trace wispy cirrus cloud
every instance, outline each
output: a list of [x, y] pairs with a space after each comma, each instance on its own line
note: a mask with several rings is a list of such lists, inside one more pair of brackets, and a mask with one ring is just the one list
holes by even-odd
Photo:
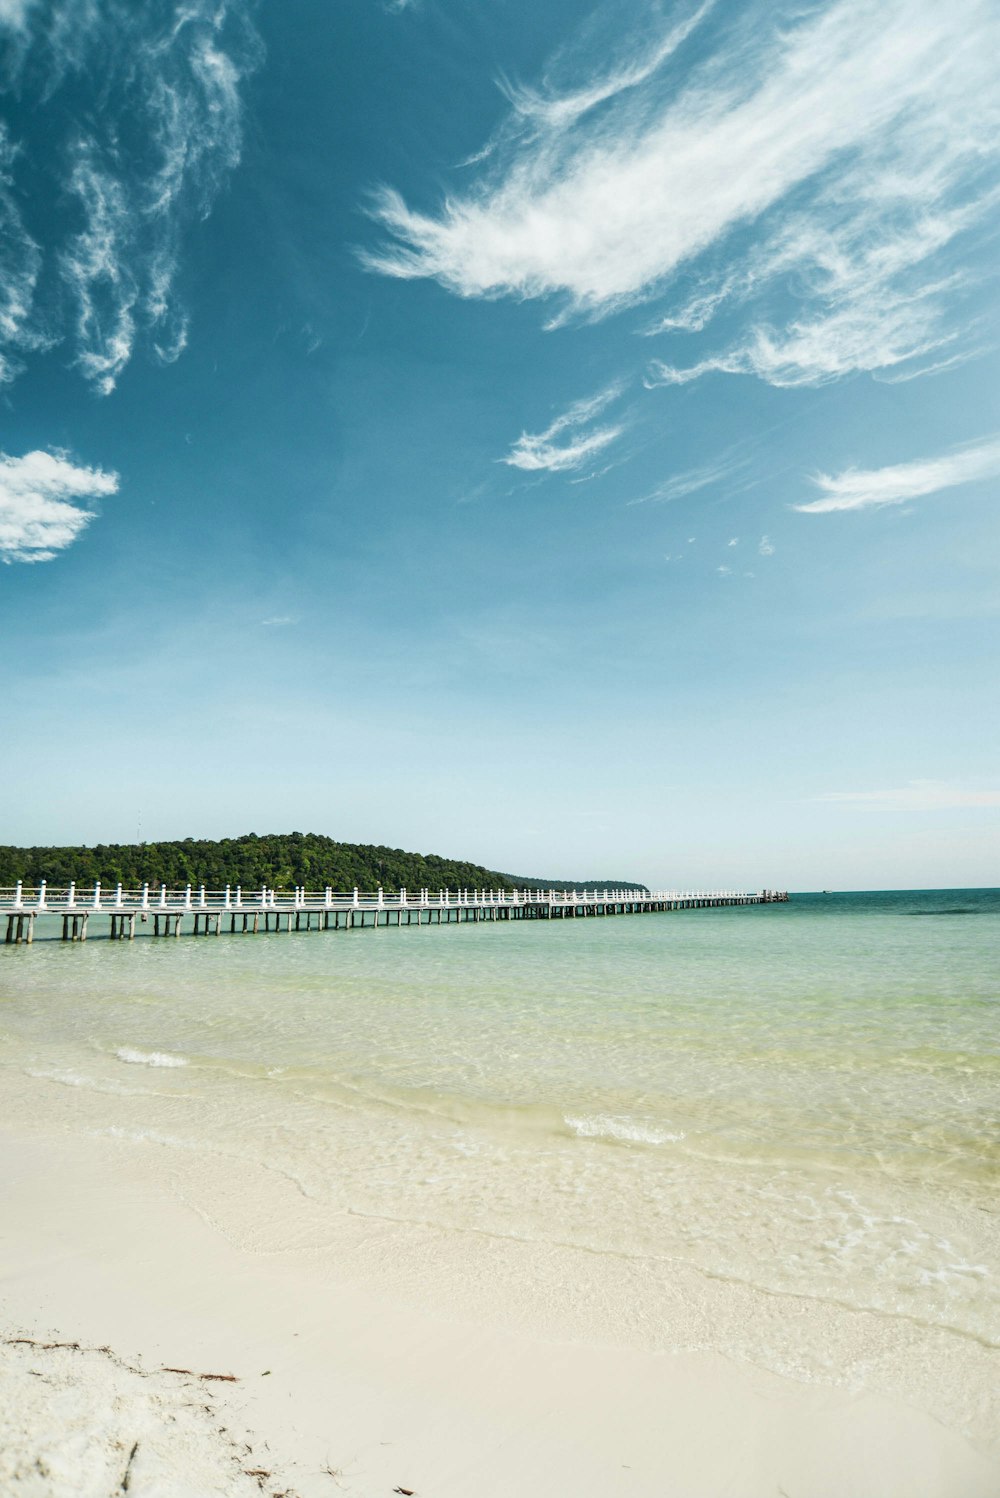
[[[398, 277], [431, 277], [462, 297], [553, 298], [567, 311], [599, 316], [657, 295], [669, 300], [651, 328], [660, 331], [703, 331], [723, 307], [740, 313], [746, 328], [723, 348], [686, 366], [661, 359], [651, 370], [651, 383], [680, 383], [713, 371], [754, 374], [775, 384], [816, 384], [858, 369], [891, 370], [955, 344], [960, 335], [956, 312], [968, 287], [959, 252], [962, 242], [981, 230], [995, 195], [1000, 157], [1000, 92], [993, 60], [1000, 49], [1000, 14], [991, 0], [835, 0], [807, 6], [756, 1], [741, 14], [711, 15], [710, 46], [681, 73], [660, 30], [621, 67], [585, 70], [576, 89], [508, 88], [513, 118], [484, 161], [478, 182], [430, 211], [418, 211], [389, 189], [377, 194], [373, 211], [387, 238], [362, 256], [371, 269]], [[688, 7], [674, 27], [705, 30], [707, 7]], [[670, 288], [681, 273], [696, 278], [697, 291], [679, 301]]]
[[95, 516], [95, 510], [84, 508], [80, 501], [92, 501], [116, 492], [119, 485], [118, 474], [75, 464], [65, 452], [33, 451], [19, 457], [0, 454], [0, 560], [8, 564], [16, 562], [35, 563], [51, 560], [75, 540]]
[[551, 129], [564, 130], [598, 106], [647, 82], [682, 45], [714, 6], [715, 0], [705, 0], [696, 8], [678, 19], [675, 15], [654, 29], [651, 41], [648, 34], [643, 35], [640, 43], [634, 35], [625, 35], [625, 56], [616, 60], [608, 71], [592, 79], [583, 87], [560, 88], [557, 80], [562, 59], [558, 59], [549, 76], [539, 88], [502, 81], [501, 87], [517, 116]]
[[623, 424], [596, 426], [591, 425], [622, 393], [621, 386], [615, 384], [593, 396], [574, 403], [542, 432], [536, 434], [522, 433], [510, 450], [500, 461], [510, 466], [529, 472], [565, 472], [577, 469], [590, 459], [602, 452], [623, 434]]
[[[177, 358], [186, 340], [186, 317], [175, 291], [184, 231], [190, 222], [207, 214], [227, 177], [239, 161], [242, 141], [242, 83], [260, 60], [260, 44], [250, 19], [254, 0], [168, 0], [157, 6], [122, 0], [59, 0], [42, 8], [5, 2], [7, 13], [18, 16], [18, 47], [11, 52], [6, 88], [29, 107], [19, 111], [21, 137], [8, 145], [5, 167], [11, 194], [26, 180], [47, 185], [52, 210], [41, 230], [21, 224], [7, 259], [19, 291], [15, 318], [0, 317], [0, 336], [8, 353], [9, 374], [16, 373], [18, 351], [33, 339], [36, 346], [68, 340], [74, 363], [100, 393], [110, 393], [139, 342], [163, 362]], [[15, 199], [11, 196], [0, 208], [9, 224]], [[64, 89], [75, 92], [72, 108], [61, 108]], [[33, 124], [43, 102], [45, 127]]]
[[1000, 476], [1000, 436], [975, 445], [966, 446], [938, 456], [875, 469], [848, 469], [833, 475], [817, 474], [812, 481], [822, 492], [822, 498], [792, 506], [799, 512], [813, 514], [860, 510], [877, 506], [894, 505], [968, 483]]
[[[952, 320], [968, 289], [967, 278], [944, 264], [953, 243], [985, 217], [997, 199], [993, 191], [958, 206], [944, 203], [952, 189], [937, 172], [921, 173], [911, 159], [908, 175], [888, 173], [874, 189], [860, 180], [838, 182], [835, 195], [817, 200], [810, 215], [797, 214], [750, 255], [749, 269], [738, 283], [731, 278], [681, 311], [691, 320], [692, 308], [721, 306], [726, 299], [748, 300], [781, 283], [795, 283], [794, 312], [786, 321], [755, 320], [732, 346], [685, 367], [653, 360], [647, 384], [684, 384], [712, 372], [754, 375], [775, 386], [821, 385], [855, 371], [870, 371], [897, 382], [964, 361], [970, 351], [937, 357], [966, 331]], [[914, 141], [908, 138], [906, 151], [915, 155]], [[669, 328], [668, 318], [655, 331]]]
[[972, 788], [951, 782], [923, 779], [909, 781], [902, 787], [869, 791], [829, 792], [814, 799], [821, 802], [864, 805], [879, 809], [906, 811], [929, 811], [968, 808], [1000, 808], [1000, 789]]
[[35, 4], [35, 0], [0, 0], [0, 27], [16, 31], [22, 31], [26, 24], [29, 12]]
[[724, 481], [746, 467], [746, 460], [727, 460], [703, 465], [671, 476], [646, 494], [627, 502], [631, 506], [648, 503], [663, 503], [683, 498]]
[[32, 308], [42, 260], [40, 247], [28, 232], [14, 188], [13, 175], [17, 154], [5, 126], [0, 122], [0, 383], [9, 383], [20, 370], [23, 356], [29, 350], [43, 343], [44, 337], [30, 326]]

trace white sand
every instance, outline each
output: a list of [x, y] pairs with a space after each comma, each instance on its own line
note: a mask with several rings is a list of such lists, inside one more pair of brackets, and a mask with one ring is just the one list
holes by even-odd
[[[339, 1276], [337, 1260], [319, 1250], [303, 1253], [291, 1221], [286, 1248], [272, 1220], [258, 1250], [231, 1241], [171, 1188], [168, 1166], [151, 1169], [149, 1149], [126, 1141], [24, 1132], [0, 1139], [3, 1334], [113, 1348], [114, 1354], [5, 1345], [0, 1350], [0, 1492], [50, 1498], [128, 1493], [139, 1498], [248, 1493], [388, 1495], [409, 1488], [422, 1498], [617, 1498], [993, 1498], [1000, 1492], [1000, 1444], [986, 1448], [898, 1398], [800, 1383], [707, 1352], [670, 1355], [533, 1334], [422, 1303], [419, 1284], [386, 1293]], [[233, 1373], [232, 1384], [199, 1380], [203, 1372]], [[378, 1225], [360, 1225], [371, 1237], [377, 1252]], [[191, 1370], [189, 1375], [157, 1372], [165, 1366]]]
[[210, 1494], [249, 1498], [265, 1489], [271, 1493], [283, 1487], [270, 1461], [255, 1454], [251, 1442], [236, 1438], [227, 1427], [214, 1392], [216, 1385], [197, 1374], [151, 1370], [122, 1362], [110, 1350], [8, 1337], [0, 1345], [0, 1406], [3, 1438], [0, 1447], [0, 1492], [31, 1498], [104, 1498], [111, 1494], [130, 1493], [197, 1498]]

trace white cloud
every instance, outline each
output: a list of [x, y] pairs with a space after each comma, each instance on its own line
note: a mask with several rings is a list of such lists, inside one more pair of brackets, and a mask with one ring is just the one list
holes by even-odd
[[[54, 198], [46, 244], [39, 247], [24, 232], [7, 255], [5, 286], [15, 285], [27, 307], [12, 330], [0, 307], [0, 337], [8, 348], [25, 345], [24, 328], [43, 329], [48, 342], [68, 336], [76, 365], [100, 393], [110, 393], [141, 339], [155, 356], [168, 362], [178, 357], [187, 339], [187, 319], [174, 291], [185, 226], [208, 213], [224, 181], [239, 161], [242, 141], [241, 84], [259, 60], [260, 45], [249, 19], [251, 0], [168, 0], [156, 7], [121, 0], [54, 0], [43, 21], [25, 9], [13, 84], [29, 105], [48, 104], [70, 78], [75, 92], [72, 109], [49, 107], [46, 117], [56, 122], [43, 141], [12, 155], [12, 187], [60, 171], [63, 193]], [[40, 269], [50, 266], [47, 305], [30, 307]], [[0, 202], [0, 211], [9, 221], [13, 197]]]
[[770, 326], [759, 326], [750, 332], [746, 341], [723, 355], [712, 356], [684, 369], [659, 360], [651, 362], [649, 386], [684, 384], [710, 373], [745, 374], [754, 375], [779, 388], [824, 384], [853, 372], [883, 370], [920, 356], [948, 341], [954, 334], [931, 332], [930, 322], [938, 323], [939, 308], [931, 315], [923, 298], [915, 305], [894, 307], [874, 295], [856, 298], [849, 306], [777, 329]]
[[26, 24], [29, 12], [35, 4], [35, 0], [0, 0], [0, 27], [6, 27], [15, 31], [22, 31]]
[[293, 625], [298, 622], [295, 616], [271, 616], [260, 621], [262, 626], [277, 627]]
[[[703, 287], [685, 301], [671, 307], [670, 312], [660, 315], [645, 331], [649, 336], [666, 332], [697, 332], [705, 328], [725, 301], [732, 296], [739, 283], [735, 276], [727, 276], [720, 284], [707, 289]], [[741, 283], [746, 287], [747, 281], [744, 276]]]
[[985, 346], [971, 346], [949, 357], [933, 360], [928, 364], [910, 364], [902, 368], [886, 373], [880, 371], [874, 373], [874, 378], [878, 383], [889, 384], [902, 384], [929, 375], [939, 374], [958, 367], [982, 356], [987, 350]]
[[627, 503], [634, 505], [651, 502], [668, 502], [685, 497], [720, 482], [745, 466], [744, 461], [725, 460], [684, 471], [669, 478], [648, 493]]
[[769, 557], [775, 554], [775, 548], [768, 536], [762, 536], [758, 545], [758, 555], [762, 557]]
[[30, 329], [30, 321], [42, 258], [39, 247], [27, 231], [14, 188], [13, 175], [18, 153], [10, 141], [7, 127], [0, 121], [0, 351], [0, 376], [0, 383], [9, 382], [18, 373], [20, 366], [19, 354], [44, 342], [41, 336]]
[[928, 811], [967, 808], [985, 808], [1000, 807], [1000, 789], [972, 789], [948, 782], [931, 780], [912, 780], [902, 787], [872, 791], [830, 792], [815, 799], [828, 803], [869, 805], [881, 809], [907, 811]]
[[652, 77], [683, 44], [713, 7], [715, 0], [705, 0], [692, 13], [677, 20], [673, 19], [652, 43], [644, 36], [641, 46], [632, 45], [631, 53], [603, 76], [591, 80], [582, 88], [561, 92], [550, 87], [537, 89], [505, 83], [501, 85], [517, 114], [557, 130], [565, 129], [596, 107], [621, 94], [635, 89]]
[[727, 542], [727, 546], [731, 548], [738, 546], [739, 542], [739, 537], [733, 537]]
[[118, 475], [95, 468], [77, 466], [62, 452], [33, 451], [21, 457], [0, 454], [0, 559], [7, 563], [48, 561], [71, 544], [94, 517], [95, 512], [81, 507], [78, 501], [95, 499], [115, 493], [119, 486]]
[[550, 441], [552, 429], [537, 435], [523, 434], [512, 447], [510, 452], [502, 461], [508, 465], [528, 471], [544, 470], [554, 472], [576, 469], [588, 458], [602, 450], [619, 437], [622, 429], [618, 426], [599, 429], [561, 444]]
[[872, 470], [848, 469], [836, 475], [817, 474], [813, 481], [823, 494], [822, 498], [792, 507], [798, 511], [811, 514], [864, 509], [874, 506], [893, 505], [967, 483], [997, 477], [1000, 473], [1000, 437], [980, 444], [961, 448], [939, 456]]
[[594, 396], [577, 402], [554, 420], [543, 432], [536, 434], [523, 433], [512, 446], [509, 453], [499, 461], [525, 471], [563, 472], [578, 468], [589, 458], [602, 451], [622, 435], [623, 425], [594, 427], [588, 431], [584, 429], [621, 395], [621, 386], [613, 385]]
[[[490, 149], [477, 183], [431, 212], [418, 212], [389, 189], [378, 194], [372, 211], [388, 234], [385, 243], [361, 256], [371, 269], [399, 277], [432, 277], [460, 296], [560, 298], [564, 308], [598, 315], [664, 291], [678, 271], [695, 272], [696, 292], [661, 314], [646, 331], [701, 331], [722, 305], [751, 307], [750, 326], [728, 347], [685, 368], [664, 359], [652, 367], [653, 383], [681, 383], [712, 371], [753, 374], [779, 385], [818, 384], [856, 370], [897, 370], [957, 340], [966, 323], [954, 314], [967, 288], [953, 261], [959, 241], [980, 229], [994, 200], [1000, 144], [1000, 96], [994, 59], [1000, 52], [1000, 12], [991, 0], [831, 0], [820, 8], [759, 1], [718, 28], [715, 50], [681, 76], [670, 64], [669, 36], [653, 35], [641, 51], [556, 93], [549, 87], [508, 89], [515, 113]], [[705, 7], [675, 23], [679, 34], [697, 23]], [[774, 290], [794, 305], [775, 317]]]
[[61, 258], [61, 270], [76, 307], [77, 363], [102, 394], [109, 394], [131, 355], [135, 332], [135, 307], [140, 292], [129, 266], [128, 244], [132, 219], [121, 182], [96, 168], [91, 160], [79, 160], [68, 184], [68, 190], [78, 198], [86, 225], [73, 239]]
[[[464, 294], [567, 292], [580, 305], [599, 306], [636, 296], [740, 222], [747, 222], [830, 164], [836, 154], [857, 151], [867, 139], [936, 104], [942, 89], [955, 104], [970, 85], [979, 96], [995, 74], [986, 41], [997, 36], [999, 21], [989, 0], [956, 0], [946, 7], [930, 0], [840, 0], [807, 22], [769, 29], [766, 45], [756, 47], [739, 31], [727, 51], [694, 72], [688, 86], [642, 123], [627, 109], [582, 136], [538, 138], [494, 181], [473, 194], [448, 200], [437, 217], [413, 213], [392, 194], [383, 199], [379, 216], [401, 243], [378, 258], [379, 267], [393, 274], [434, 276]], [[969, 147], [987, 134], [977, 130]]]
[[782, 322], [756, 320], [732, 347], [685, 367], [654, 360], [650, 384], [683, 384], [712, 372], [752, 374], [777, 386], [818, 385], [858, 370], [883, 372], [880, 377], [899, 381], [953, 366], [972, 356], [969, 350], [915, 364], [955, 341], [965, 326], [954, 314], [968, 288], [964, 273], [945, 264], [955, 242], [977, 226], [997, 203], [996, 189], [970, 181], [981, 167], [958, 120], [931, 115], [870, 149], [864, 161], [820, 189], [808, 210], [792, 213], [750, 252], [749, 266], [738, 283], [730, 275], [716, 294], [720, 300], [734, 293], [745, 300], [776, 282], [790, 288], [795, 304], [805, 309]]

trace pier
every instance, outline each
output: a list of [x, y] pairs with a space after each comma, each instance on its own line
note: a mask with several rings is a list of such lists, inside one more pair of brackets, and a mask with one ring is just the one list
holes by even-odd
[[785, 891], [682, 891], [641, 892], [633, 890], [442, 890], [350, 892], [269, 889], [265, 886], [250, 892], [238, 886], [217, 890], [188, 886], [179, 889], [145, 884], [140, 889], [104, 888], [100, 884], [51, 888], [45, 884], [0, 888], [0, 917], [6, 916], [5, 945], [33, 943], [36, 918], [61, 917], [61, 940], [82, 942], [100, 922], [111, 940], [134, 940], [138, 926], [154, 937], [249, 934], [272, 931], [299, 932], [461, 922], [575, 919], [772, 903], [789, 899]]

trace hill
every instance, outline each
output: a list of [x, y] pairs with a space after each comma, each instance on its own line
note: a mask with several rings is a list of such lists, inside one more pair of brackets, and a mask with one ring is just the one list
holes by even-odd
[[[104, 885], [201, 885], [214, 888], [240, 884], [248, 889], [265, 885], [279, 889], [295, 887], [373, 890], [381, 884], [387, 891], [446, 888], [604, 888], [604, 883], [555, 881], [510, 876], [473, 863], [375, 845], [341, 843], [323, 835], [294, 832], [290, 834], [247, 835], [231, 839], [213, 840], [189, 839], [141, 844], [22, 848], [0, 845], [0, 885], [13, 885], [19, 880], [35, 885], [44, 879], [54, 886], [100, 881]], [[643, 888], [619, 883], [615, 887]]]
[[572, 881], [512, 875], [499, 876], [511, 881], [515, 887], [522, 889], [552, 889], [558, 891], [575, 890], [582, 892], [602, 891], [607, 888], [637, 893], [649, 893], [648, 887], [639, 883], [612, 878], [595, 880]]

